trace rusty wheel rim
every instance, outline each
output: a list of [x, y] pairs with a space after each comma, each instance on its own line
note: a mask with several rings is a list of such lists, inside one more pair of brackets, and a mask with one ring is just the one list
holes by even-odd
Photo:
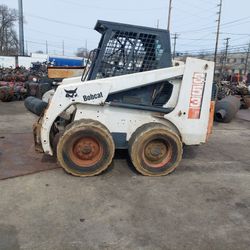
[[163, 167], [168, 163], [170, 162], [172, 157], [173, 151], [173, 149], [171, 145], [168, 141], [160, 139], [155, 139], [150, 141], [144, 146], [143, 151], [143, 159], [145, 163], [149, 166], [153, 168], [159, 168]]
[[82, 137], [79, 139], [72, 145], [69, 156], [74, 163], [81, 167], [88, 167], [92, 166], [98, 162], [102, 157], [103, 153], [103, 148], [101, 144], [96, 138], [90, 137]]

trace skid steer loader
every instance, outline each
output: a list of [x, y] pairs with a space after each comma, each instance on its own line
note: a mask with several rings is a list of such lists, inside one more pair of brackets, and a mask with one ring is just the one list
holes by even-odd
[[104, 21], [98, 21], [95, 28], [102, 35], [98, 47], [95, 51], [92, 63], [88, 71], [81, 77], [65, 79], [55, 92], [46, 109], [34, 126], [35, 148], [49, 155], [57, 155], [58, 162], [67, 172], [77, 176], [91, 176], [96, 175], [108, 168], [114, 156], [115, 149], [128, 149], [131, 160], [134, 166], [142, 175], [157, 176], [165, 175], [173, 171], [181, 161], [183, 144], [194, 145], [205, 143], [210, 132], [213, 120], [213, 107], [211, 99], [214, 66], [213, 62], [191, 58], [187, 58], [186, 63], [172, 66], [169, 31]]

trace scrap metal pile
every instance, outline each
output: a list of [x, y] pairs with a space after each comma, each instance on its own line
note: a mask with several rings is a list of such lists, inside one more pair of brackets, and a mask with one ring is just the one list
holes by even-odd
[[242, 82], [236, 82], [222, 81], [218, 83], [218, 93], [217, 98], [220, 100], [227, 96], [232, 95], [237, 95], [242, 96], [250, 94], [246, 83]]
[[250, 102], [249, 87], [247, 83], [243, 82], [238, 82], [222, 81], [218, 83], [217, 84], [217, 101], [215, 107], [215, 120], [219, 122], [230, 122], [235, 116], [237, 112], [240, 108], [244, 108], [246, 109], [250, 107]]
[[14, 69], [12, 68], [0, 68], [0, 100], [6, 102], [16, 100], [22, 100], [29, 96], [36, 96], [41, 98], [43, 92], [48, 90], [52, 87], [50, 81], [47, 76], [47, 65], [40, 63], [36, 63], [29, 69], [22, 67], [18, 67]]

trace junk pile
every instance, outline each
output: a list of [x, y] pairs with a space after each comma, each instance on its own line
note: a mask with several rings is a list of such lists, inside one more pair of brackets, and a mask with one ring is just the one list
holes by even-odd
[[217, 101], [215, 107], [215, 120], [219, 122], [229, 123], [235, 116], [239, 109], [242, 108], [246, 109], [250, 107], [250, 101], [249, 88], [247, 83], [243, 82], [238, 82], [222, 81], [217, 84]]
[[234, 82], [222, 81], [218, 83], [218, 91], [217, 98], [220, 100], [227, 96], [231, 95], [235, 95], [244, 96], [249, 94], [249, 92], [247, 84], [243, 82], [238, 82], [240, 83]]
[[23, 67], [18, 67], [14, 69], [12, 68], [0, 68], [0, 101], [7, 102], [17, 100], [24, 100], [28, 96], [35, 96], [42, 99], [42, 94], [51, 89], [52, 85], [51, 81], [47, 75], [47, 66], [42, 63], [34, 63], [30, 69], [27, 69]]

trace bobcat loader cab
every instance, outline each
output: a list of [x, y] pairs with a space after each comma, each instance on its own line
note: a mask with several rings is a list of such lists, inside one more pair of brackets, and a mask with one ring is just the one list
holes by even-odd
[[211, 106], [211, 98], [214, 66], [213, 62], [191, 58], [187, 58], [185, 64], [172, 67], [169, 31], [111, 22], [98, 21], [95, 28], [102, 36], [90, 67], [82, 77], [67, 79], [57, 88], [47, 108], [34, 127], [34, 132], [36, 148], [45, 153], [51, 155], [56, 154], [59, 164], [68, 172], [77, 176], [90, 176], [98, 174], [108, 168], [112, 161], [116, 149], [128, 149], [132, 163], [138, 171], [144, 175], [155, 176], [165, 175], [173, 171], [181, 161], [183, 144], [194, 145], [205, 143], [211, 128], [213, 113]]

